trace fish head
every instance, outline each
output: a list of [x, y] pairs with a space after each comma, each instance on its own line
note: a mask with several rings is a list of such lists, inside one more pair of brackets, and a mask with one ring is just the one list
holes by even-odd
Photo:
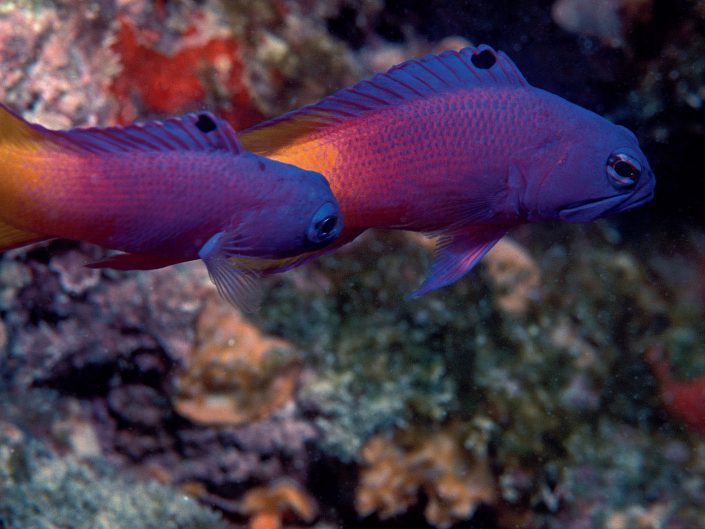
[[245, 237], [254, 243], [245, 245], [240, 254], [252, 257], [272, 259], [286, 258], [322, 248], [332, 243], [342, 233], [343, 221], [339, 205], [326, 179], [318, 172], [304, 170], [296, 166], [257, 156], [256, 163], [258, 173], [252, 184], [262, 189], [260, 197], [249, 206], [238, 211], [233, 218], [232, 224], [238, 226], [238, 231], [249, 236]]
[[626, 128], [612, 123], [596, 115], [586, 112], [588, 119], [576, 120], [571, 130], [564, 131], [560, 139], [554, 141], [541, 151], [541, 161], [528, 170], [527, 187], [534, 187], [527, 193], [528, 201], [529, 220], [561, 220], [573, 223], [586, 223], [602, 217], [631, 209], [649, 202], [654, 196], [655, 176], [633, 133]]

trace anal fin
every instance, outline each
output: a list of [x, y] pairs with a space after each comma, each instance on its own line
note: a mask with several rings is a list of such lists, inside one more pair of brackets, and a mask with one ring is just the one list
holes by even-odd
[[475, 266], [479, 261], [496, 243], [507, 231], [506, 226], [481, 225], [468, 226], [441, 236], [437, 242], [433, 261], [425, 279], [419, 288], [411, 294], [410, 298], [418, 297], [430, 291], [450, 284], [458, 280]]

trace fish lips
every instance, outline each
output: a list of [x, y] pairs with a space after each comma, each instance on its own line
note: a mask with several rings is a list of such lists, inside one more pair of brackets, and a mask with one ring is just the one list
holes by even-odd
[[623, 194], [586, 200], [572, 205], [559, 211], [558, 217], [564, 221], [574, 223], [585, 223], [610, 214], [628, 210], [642, 205], [652, 200], [654, 196], [654, 191], [652, 187], [648, 194], [636, 193]]

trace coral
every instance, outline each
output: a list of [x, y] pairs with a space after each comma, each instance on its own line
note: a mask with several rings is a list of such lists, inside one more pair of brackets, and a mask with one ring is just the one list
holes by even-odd
[[[223, 5], [234, 33], [243, 47], [243, 56], [247, 57], [246, 74], [257, 107], [267, 116], [274, 116], [308, 103], [312, 103], [336, 89], [352, 84], [363, 75], [358, 60], [342, 42], [331, 36], [326, 27], [326, 19], [334, 17], [346, 2], [302, 2], [291, 0], [269, 0], [258, 2], [251, 2], [247, 0], [232, 0]], [[362, 11], [374, 11], [377, 0], [367, 0], [359, 3]]]
[[686, 424], [692, 430], [701, 434], [705, 434], [705, 374], [688, 380], [678, 380], [672, 376], [670, 363], [664, 358], [663, 346], [657, 344], [651, 347], [646, 354], [646, 360], [651, 366], [658, 381], [663, 405], [669, 413]]
[[67, 127], [73, 125], [93, 125], [105, 122], [113, 109], [107, 89], [113, 74], [117, 71], [117, 61], [106, 45], [110, 34], [108, 30], [114, 12], [105, 1], [99, 8], [97, 3], [87, 7], [81, 2], [38, 2], [3, 2], [0, 12], [0, 69], [3, 73], [3, 81], [0, 85], [0, 101], [20, 111], [27, 110], [25, 117], [51, 127]]
[[52, 258], [49, 264], [49, 269], [58, 274], [61, 287], [63, 291], [73, 296], [80, 295], [84, 293], [97, 285], [100, 280], [100, 273], [98, 270], [85, 267], [86, 262], [86, 256], [78, 251], [74, 250], [62, 255]]
[[600, 0], [596, 1], [574, 0], [557, 0], [552, 7], [552, 17], [557, 24], [567, 31], [589, 36], [597, 37], [607, 45], [617, 47], [625, 45], [625, 35], [634, 29], [635, 25], [648, 23], [651, 17], [651, 5], [654, 0]]
[[298, 381], [300, 368], [292, 346], [282, 340], [264, 336], [257, 328], [217, 298], [210, 298], [198, 317], [196, 331], [197, 346], [177, 379], [177, 390], [174, 396], [174, 406], [180, 414], [202, 424], [241, 424], [261, 419], [291, 400]]
[[248, 528], [253, 529], [280, 529], [283, 525], [283, 520], [302, 521], [306, 523], [311, 523], [317, 515], [317, 506], [315, 501], [294, 482], [289, 480], [279, 480], [265, 487], [258, 487], [248, 490], [241, 502], [239, 510], [249, 517]]
[[[195, 339], [194, 323], [200, 309], [202, 293], [212, 290], [205, 271], [199, 266], [174, 267], [142, 276], [136, 273], [120, 274], [105, 272], [96, 276], [79, 264], [96, 260], [97, 254], [94, 248], [81, 249], [73, 243], [54, 242], [46, 249], [16, 250], [14, 259], [6, 256], [0, 267], [0, 293], [5, 292], [8, 298], [4, 320], [8, 338], [7, 354], [13, 365], [12, 384], [18, 388], [26, 388], [39, 381], [58, 381], [73, 371], [93, 374], [89, 378], [92, 386], [106, 384], [110, 376], [110, 366], [118, 359], [132, 359], [136, 352], [163, 349], [172, 362], [180, 362], [192, 350]], [[40, 259], [27, 262], [22, 261], [27, 251], [34, 251], [46, 257], [45, 262]]]
[[414, 439], [412, 446], [398, 446], [394, 441], [382, 436], [372, 437], [362, 449], [362, 469], [356, 495], [356, 508], [359, 514], [366, 516], [376, 513], [383, 519], [390, 518], [404, 512], [417, 501], [422, 490], [428, 499], [424, 513], [427, 521], [436, 527], [445, 528], [457, 522], [470, 519], [480, 503], [493, 504], [495, 500], [495, 485], [486, 460], [473, 458], [463, 450], [461, 440], [453, 433], [442, 431], [430, 436], [424, 435]]
[[510, 239], [504, 238], [497, 243], [487, 255], [484, 260], [485, 267], [495, 290], [494, 295], [498, 307], [505, 312], [518, 315], [523, 314], [527, 311], [530, 301], [538, 298], [537, 290], [541, 280], [539, 268], [525, 248]]
[[[613, 527], [647, 528], [668, 527], [683, 529], [701, 526], [702, 515], [698, 507], [705, 498], [703, 494], [705, 480], [702, 465], [693, 462], [688, 470], [678, 468], [688, 465], [687, 460], [697, 461], [700, 455], [696, 447], [690, 448], [676, 441], [665, 442], [661, 434], [641, 431], [628, 426], [611, 424], [602, 419], [596, 426], [591, 442], [585, 442], [586, 426], [579, 428], [567, 439], [566, 446], [572, 461], [563, 468], [559, 482], [552, 493], [560, 500], [560, 507], [554, 515], [537, 517], [536, 523], [540, 525], [545, 521], [548, 528]], [[683, 479], [691, 482], [685, 490], [678, 484]], [[675, 488], [680, 489], [678, 494], [668, 493]]]
[[[0, 260], [0, 413], [67, 452], [93, 458], [103, 453], [121, 472], [157, 476], [165, 483], [179, 486], [246, 523], [238, 507], [261, 495], [250, 524], [310, 523], [272, 514], [278, 483], [305, 483], [320, 502], [321, 526], [359, 525], [351, 494], [337, 494], [360, 472], [358, 507], [372, 518], [366, 524], [446, 525], [470, 517], [478, 500], [462, 470], [478, 474], [486, 503], [469, 523], [491, 512], [487, 527], [701, 527], [705, 508], [705, 447], [702, 437], [677, 427], [678, 412], [697, 427], [701, 420], [697, 404], [703, 331], [703, 235], [686, 228], [666, 232], [662, 220], [701, 212], [698, 193], [682, 179], [659, 175], [697, 175], [701, 155], [703, 84], [703, 1], [673, 3], [627, 0], [588, 3], [579, 0], [552, 2], [577, 7], [581, 37], [568, 34], [551, 21], [550, 2], [523, 2], [497, 10], [492, 2], [343, 0], [186, 1], [102, 0], [20, 0], [0, 2], [0, 100], [49, 126], [104, 124], [209, 106], [237, 125], [297, 107], [410, 56], [464, 44], [463, 37], [507, 50], [530, 81], [634, 127], [659, 177], [660, 218], [657, 209], [621, 219], [619, 225], [528, 227], [512, 234], [521, 246], [501, 244], [462, 281], [413, 301], [404, 299], [420, 282], [429, 258], [428, 249], [406, 235], [372, 233], [334, 254], [267, 281], [263, 312], [246, 320], [218, 305], [200, 263], [144, 273], [84, 270], [80, 263], [103, 257], [97, 248], [61, 241], [5, 253]], [[48, 474], [70, 467], [66, 506], [97, 501], [99, 491], [127, 488], [120, 478], [49, 455], [40, 464]], [[646, 365], [643, 351], [662, 343], [669, 359]], [[5, 427], [23, 457], [33, 444], [14, 429]]]
[[239, 44], [223, 26], [215, 23], [214, 14], [207, 11], [191, 12], [192, 25], [184, 30], [176, 39], [170, 50], [165, 52], [154, 48], [160, 37], [147, 29], [140, 34], [128, 19], [122, 17], [111, 48], [119, 57], [122, 69], [119, 76], [114, 79], [110, 89], [120, 103], [118, 118], [120, 122], [131, 122], [145, 111], [165, 115], [169, 115], [199, 108], [207, 104], [238, 128], [243, 128], [260, 120], [262, 116], [253, 107], [248, 89], [242, 80], [244, 76]]
[[[97, 282], [84, 280], [81, 264], [101, 257], [97, 249], [57, 240], [44, 247], [10, 252], [0, 262], [0, 308], [7, 341], [0, 360], [4, 368], [0, 383], [7, 384], [7, 394], [0, 401], [17, 406], [13, 414], [44, 437], [52, 437], [57, 445], [76, 453], [102, 453], [118, 466], [158, 475], [167, 484], [195, 483], [215, 495], [238, 496], [252, 484], [270, 482], [286, 474], [305, 481], [310, 464], [309, 444], [316, 444], [318, 434], [290, 396], [300, 368], [282, 340], [265, 339], [246, 321], [231, 318], [231, 308], [219, 301], [202, 264], [187, 264], [147, 273], [101, 271]], [[245, 355], [235, 361], [241, 384], [260, 384], [258, 398], [247, 400], [250, 395], [242, 390], [238, 395], [253, 405], [249, 416], [259, 412], [259, 420], [219, 429], [196, 425], [178, 416], [174, 406], [177, 382], [198, 344], [211, 348], [216, 359], [232, 359], [233, 348], [224, 347], [230, 338], [244, 346]], [[249, 344], [264, 347], [251, 358], [263, 361], [255, 370], [245, 363]], [[68, 412], [66, 403], [77, 398], [83, 410], [80, 417]], [[209, 371], [204, 360], [203, 371], [216, 375], [217, 365]], [[226, 380], [221, 388], [233, 388], [233, 382]], [[50, 399], [41, 387], [53, 389]]]
[[24, 434], [12, 424], [4, 422], [0, 424], [0, 522], [5, 529], [48, 529], [68, 527], [79, 529], [155, 529], [163, 527], [190, 529], [215, 529], [228, 527], [216, 513], [202, 506], [176, 490], [152, 482], [136, 483], [117, 477], [105, 463], [88, 465], [71, 458], [58, 458], [44, 446]]

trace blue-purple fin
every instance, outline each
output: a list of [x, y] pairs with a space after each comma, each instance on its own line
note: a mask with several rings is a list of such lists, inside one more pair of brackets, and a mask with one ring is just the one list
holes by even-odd
[[529, 86], [517, 67], [503, 52], [494, 50], [487, 45], [468, 47], [458, 52], [451, 50], [404, 62], [383, 73], [362, 81], [349, 88], [340, 90], [314, 104], [257, 125], [240, 133], [240, 140], [247, 149], [262, 155], [270, 154], [323, 128], [376, 111], [420, 98], [427, 98], [441, 93], [484, 86], [504, 86], [525, 87]]
[[186, 114], [182, 116], [161, 121], [155, 121], [132, 125], [101, 128], [78, 128], [65, 131], [52, 131], [33, 125], [36, 129], [46, 133], [57, 144], [67, 149], [80, 152], [103, 153], [187, 151], [224, 151], [239, 155], [242, 149], [235, 132], [227, 122], [209, 112], [203, 111]]
[[419, 288], [411, 294], [410, 298], [418, 297], [432, 290], [451, 284], [459, 279], [473, 268], [507, 231], [506, 227], [481, 225], [472, 226], [441, 236], [437, 242], [433, 261], [425, 279]]
[[253, 267], [247, 266], [247, 259], [237, 256], [237, 247], [240, 242], [236, 232], [225, 231], [217, 232], [206, 242], [199, 252], [199, 256], [205, 263], [210, 277], [221, 297], [242, 311], [248, 313], [256, 312], [259, 308], [261, 299], [261, 289], [258, 280], [261, 274]]

